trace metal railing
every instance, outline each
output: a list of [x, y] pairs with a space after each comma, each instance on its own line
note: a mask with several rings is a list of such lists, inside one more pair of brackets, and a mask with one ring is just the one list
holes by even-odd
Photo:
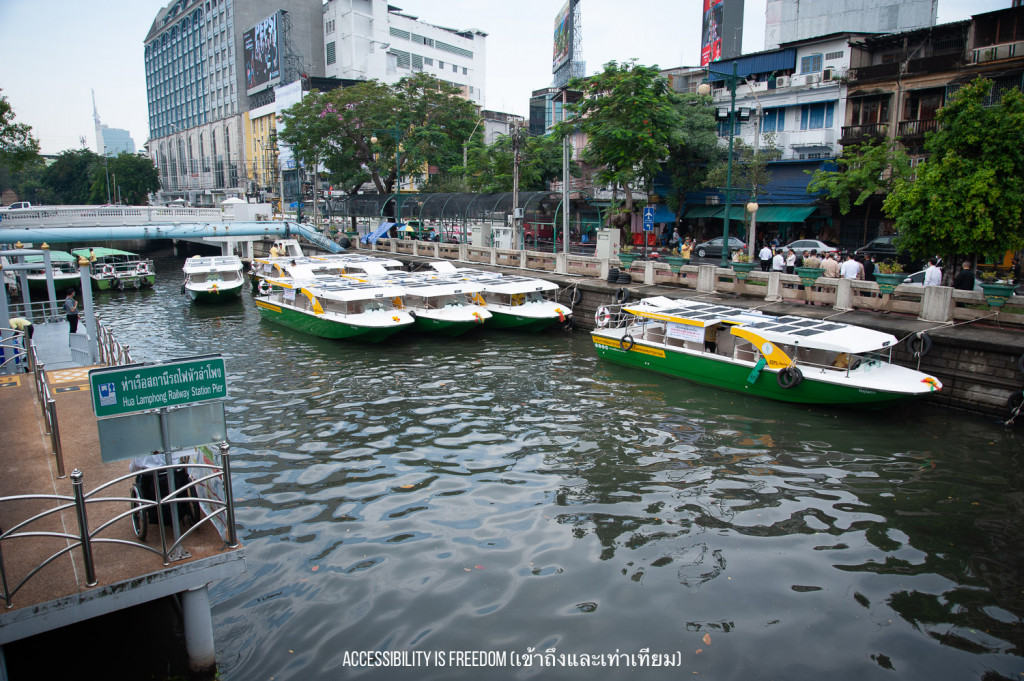
[[[84, 491], [84, 474], [76, 468], [71, 474], [73, 495], [42, 494], [1, 497], [0, 504], [17, 504], [26, 502], [53, 501], [55, 506], [24, 519], [0, 534], [0, 596], [8, 608], [13, 607], [13, 599], [20, 589], [44, 568], [62, 556], [80, 549], [85, 571], [86, 584], [91, 587], [98, 584], [92, 546], [98, 544], [115, 544], [148, 551], [160, 555], [165, 566], [175, 560], [177, 550], [205, 524], [217, 528], [213, 519], [223, 517], [226, 535], [222, 538], [230, 548], [238, 547], [230, 472], [229, 446], [223, 442], [219, 447], [221, 464], [183, 463], [157, 467], [138, 473], [131, 473], [106, 482], [88, 492]], [[101, 495], [105, 490], [141, 475], [183, 467], [212, 471], [186, 485], [156, 499]], [[55, 539], [61, 545], [54, 552], [46, 556], [12, 585], [4, 550], [10, 540], [40, 540]], [[114, 527], [132, 522], [132, 516], [138, 513], [149, 513], [151, 509], [156, 511], [161, 537], [159, 549], [141, 541], [133, 541], [102, 535]], [[202, 511], [189, 529], [169, 543], [164, 527], [163, 512], [165, 507], [175, 512], [181, 504], [197, 504]], [[89, 505], [108, 504], [112, 502], [124, 503], [128, 509], [92, 528], [88, 524]], [[74, 508], [78, 526], [64, 533], [33, 529], [54, 516]], [[200, 489], [203, 483], [221, 479], [224, 486], [224, 499], [192, 496], [189, 491]], [[19, 552], [26, 551], [23, 541], [18, 544]]]
[[133, 363], [130, 353], [129, 346], [120, 344], [114, 337], [110, 331], [97, 320], [97, 329], [99, 345], [99, 361], [106, 366], [115, 366]]

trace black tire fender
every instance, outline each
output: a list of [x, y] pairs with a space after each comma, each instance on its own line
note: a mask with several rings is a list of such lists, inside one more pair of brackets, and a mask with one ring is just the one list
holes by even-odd
[[1011, 415], [1012, 416], [1024, 402], [1024, 391], [1018, 390], [1010, 394], [1007, 400], [1006, 405]]
[[933, 345], [930, 336], [925, 332], [918, 332], [909, 340], [909, 349], [914, 358], [921, 358], [927, 355]]
[[802, 373], [797, 367], [792, 366], [781, 369], [777, 375], [777, 381], [779, 386], [784, 389], [790, 389], [796, 387], [801, 383], [803, 378]]
[[581, 302], [583, 298], [583, 293], [577, 288], [572, 292], [570, 299], [572, 305], [575, 306]]
[[635, 344], [635, 341], [631, 335], [627, 334], [620, 339], [620, 346], [623, 351], [629, 352]]
[[629, 289], [625, 287], [621, 287], [616, 291], [615, 296], [615, 302], [620, 304], [628, 302], [630, 298], [630, 293]]

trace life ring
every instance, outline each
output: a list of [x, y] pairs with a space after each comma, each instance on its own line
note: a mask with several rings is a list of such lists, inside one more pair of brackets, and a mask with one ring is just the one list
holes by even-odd
[[583, 295], [582, 291], [577, 288], [573, 292], [570, 299], [573, 306], [578, 305], [582, 301]]
[[909, 342], [909, 350], [915, 358], [921, 358], [927, 355], [933, 345], [929, 335], [925, 332], [918, 332]]
[[616, 291], [615, 296], [615, 302], [620, 304], [628, 302], [630, 298], [630, 293], [629, 289], [625, 287], [621, 287]]
[[139, 262], [136, 266], [135, 270], [137, 275], [144, 275], [149, 274], [148, 264], [144, 262]]
[[611, 311], [605, 306], [600, 306], [595, 313], [595, 323], [598, 327], [603, 328], [609, 324], [611, 320]]
[[110, 277], [114, 275], [115, 271], [112, 265], [106, 263], [103, 267], [101, 271], [103, 276]]
[[272, 289], [271, 285], [264, 279], [260, 279], [258, 286], [258, 290], [260, 294], [264, 296], [269, 295]]
[[779, 371], [777, 375], [777, 381], [779, 386], [784, 389], [790, 389], [796, 387], [801, 383], [803, 378], [802, 373], [796, 366], [790, 366]]
[[635, 344], [635, 342], [632, 336], [626, 333], [620, 340], [620, 348], [624, 351], [629, 352]]

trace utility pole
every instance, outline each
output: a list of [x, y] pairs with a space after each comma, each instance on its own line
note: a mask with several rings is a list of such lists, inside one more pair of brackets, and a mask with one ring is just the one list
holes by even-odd
[[521, 129], [516, 121], [512, 121], [513, 171], [512, 223], [512, 244], [520, 244], [520, 248], [525, 248], [525, 244], [521, 244], [519, 236], [520, 232], [519, 203], [519, 175], [520, 157]]
[[[563, 211], [563, 253], [569, 254], [569, 189], [570, 145], [568, 135], [563, 140], [563, 197], [562, 201]], [[562, 89], [562, 120], [564, 121], [566, 116], [567, 98], [567, 88]]]

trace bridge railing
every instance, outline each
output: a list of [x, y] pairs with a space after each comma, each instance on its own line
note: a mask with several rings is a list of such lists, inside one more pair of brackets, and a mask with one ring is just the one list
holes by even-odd
[[54, 206], [0, 212], [0, 228], [28, 229], [46, 227], [95, 227], [132, 226], [150, 224], [174, 224], [198, 222], [221, 222], [225, 220], [225, 212], [219, 209], [211, 208], [144, 206], [114, 206], [108, 207], [86, 206]]

